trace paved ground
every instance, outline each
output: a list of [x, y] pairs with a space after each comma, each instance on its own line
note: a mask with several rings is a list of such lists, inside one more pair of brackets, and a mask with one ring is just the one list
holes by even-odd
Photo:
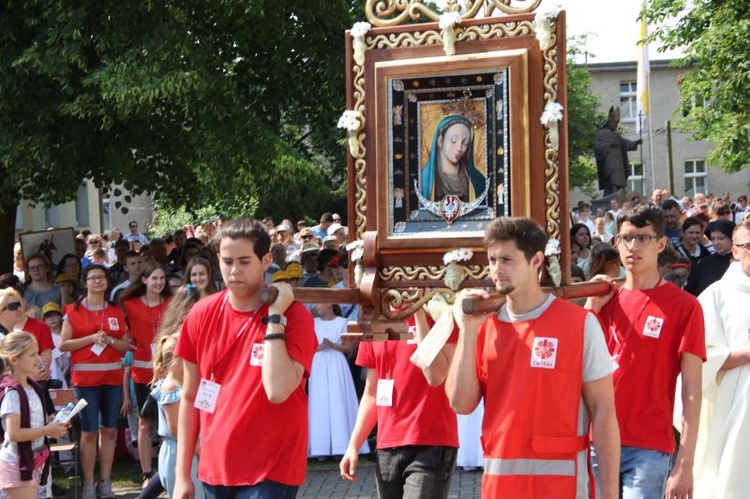
[[[320, 498], [333, 499], [376, 499], [374, 473], [374, 464], [365, 461], [359, 465], [360, 480], [354, 483], [349, 483], [342, 480], [337, 470], [329, 467], [325, 469], [314, 469], [308, 470], [307, 481], [298, 494], [298, 499], [316, 499]], [[481, 472], [465, 472], [456, 468], [453, 475], [449, 498], [474, 499], [480, 498], [481, 478]], [[121, 489], [115, 491], [119, 499], [134, 499], [138, 497], [139, 490], [135, 488]]]

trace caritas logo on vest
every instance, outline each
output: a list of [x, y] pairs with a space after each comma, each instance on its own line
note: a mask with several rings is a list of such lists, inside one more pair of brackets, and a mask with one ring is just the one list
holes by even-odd
[[555, 369], [556, 358], [558, 347], [558, 339], [556, 338], [536, 337], [534, 340], [531, 356], [530, 366], [549, 369]]

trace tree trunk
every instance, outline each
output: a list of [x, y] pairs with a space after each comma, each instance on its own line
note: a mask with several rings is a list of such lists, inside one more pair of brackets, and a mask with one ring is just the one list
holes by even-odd
[[13, 247], [15, 240], [15, 224], [18, 205], [14, 204], [3, 204], [0, 208], [0, 274], [12, 272], [13, 268]]

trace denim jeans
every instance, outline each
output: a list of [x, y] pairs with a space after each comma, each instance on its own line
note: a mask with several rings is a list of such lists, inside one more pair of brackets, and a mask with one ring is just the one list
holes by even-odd
[[268, 480], [266, 480], [258, 484], [251, 486], [227, 486], [203, 484], [205, 499], [295, 499], [299, 487], [284, 484]]
[[447, 498], [453, 469], [456, 461], [457, 449], [452, 447], [436, 446], [405, 446], [391, 449], [381, 449], [377, 450], [376, 469], [376, 480], [378, 495], [381, 499], [442, 499]]
[[[634, 447], [622, 446], [621, 451], [621, 458], [619, 479], [620, 495], [621, 499], [642, 499], [663, 498], [665, 494], [666, 483], [669, 473], [670, 455], [658, 451]], [[597, 485], [597, 495], [600, 495], [599, 484], [598, 465], [592, 448], [593, 469]]]

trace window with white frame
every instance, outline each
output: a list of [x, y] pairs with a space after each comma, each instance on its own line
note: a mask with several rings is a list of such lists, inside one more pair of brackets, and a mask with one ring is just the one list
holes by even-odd
[[638, 193], [643, 196], [645, 194], [644, 187], [644, 180], [643, 163], [633, 163], [632, 166], [632, 174], [628, 178], [628, 185], [629, 191], [633, 191]]
[[704, 159], [690, 159], [685, 161], [684, 166], [685, 188], [685, 195], [693, 199], [697, 193], [706, 194], [708, 190], [707, 168]]
[[635, 123], [637, 118], [637, 84], [634, 80], [627, 82], [620, 82], [620, 99], [621, 121], [623, 123]]

